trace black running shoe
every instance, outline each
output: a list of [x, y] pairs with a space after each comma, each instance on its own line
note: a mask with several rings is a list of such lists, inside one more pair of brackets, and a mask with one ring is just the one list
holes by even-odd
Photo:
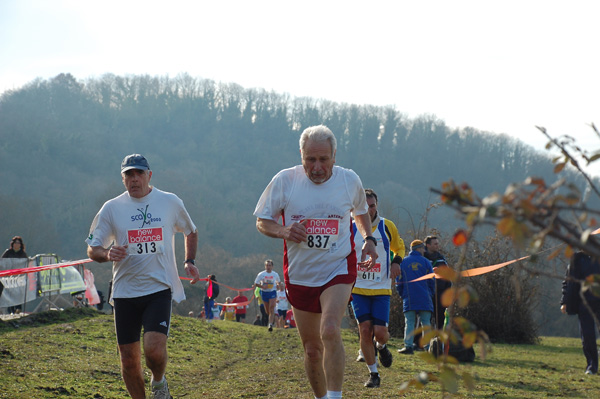
[[376, 388], [380, 386], [380, 378], [379, 374], [375, 372], [376, 373], [370, 373], [370, 375], [369, 379], [364, 385], [365, 387], [372, 388]]
[[384, 347], [380, 349], [378, 349], [379, 357], [380, 362], [383, 367], [389, 368], [392, 364], [393, 358], [391, 353], [387, 347], [387, 345], [384, 345]]
[[399, 348], [398, 353], [402, 354], [411, 355], [415, 352], [414, 351], [413, 348], [407, 347], [405, 347], [400, 349]]

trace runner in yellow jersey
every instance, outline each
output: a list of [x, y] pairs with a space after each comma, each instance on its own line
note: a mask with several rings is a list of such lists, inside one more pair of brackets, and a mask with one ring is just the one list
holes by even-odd
[[[392, 281], [401, 274], [400, 265], [405, 254], [405, 246], [393, 222], [378, 215], [378, 201], [376, 193], [371, 189], [365, 190], [371, 224], [372, 235], [377, 241], [378, 256], [376, 265], [369, 269], [361, 265], [357, 265], [357, 279], [352, 292], [352, 305], [355, 316], [359, 324], [361, 354], [366, 362], [370, 375], [365, 387], [373, 388], [380, 386], [380, 379], [376, 359], [378, 352], [380, 363], [385, 367], [391, 367], [393, 357], [386, 344], [389, 338], [388, 329]], [[355, 234], [355, 248], [361, 248], [364, 241], [361, 236]], [[355, 224], [352, 228], [356, 230]]]

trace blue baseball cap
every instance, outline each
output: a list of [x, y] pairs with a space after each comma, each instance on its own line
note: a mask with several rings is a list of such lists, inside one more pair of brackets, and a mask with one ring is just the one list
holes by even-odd
[[150, 170], [148, 162], [145, 157], [140, 154], [132, 154], [126, 156], [123, 160], [121, 164], [121, 174], [129, 170], [134, 169], [146, 170]]

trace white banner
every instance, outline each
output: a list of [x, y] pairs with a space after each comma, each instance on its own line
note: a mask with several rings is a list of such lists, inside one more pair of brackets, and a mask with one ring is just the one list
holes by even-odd
[[[37, 279], [35, 274], [21, 274], [0, 278], [0, 282], [4, 287], [0, 296], [0, 307], [6, 307], [18, 305], [36, 299], [36, 289]], [[25, 268], [29, 266], [29, 259], [25, 258], [0, 258], [0, 270], [8, 270]]]

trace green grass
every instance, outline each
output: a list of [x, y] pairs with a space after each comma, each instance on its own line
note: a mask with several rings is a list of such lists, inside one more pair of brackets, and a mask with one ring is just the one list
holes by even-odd
[[[112, 317], [89, 309], [70, 309], [63, 312], [45, 312], [10, 322], [0, 323], [0, 398], [18, 399], [23, 398], [123, 398], [128, 396], [121, 378]], [[220, 321], [208, 324], [196, 319], [174, 316], [168, 345], [170, 358], [167, 375], [174, 398], [313, 398], [303, 370], [302, 348], [296, 330], [276, 330], [270, 333], [263, 327]], [[479, 356], [473, 364], [458, 366], [458, 374], [465, 372], [475, 377], [475, 389], [469, 392], [461, 382], [458, 394], [445, 396], [479, 398], [600, 398], [600, 376], [584, 376], [585, 363], [579, 338], [542, 338], [539, 345], [515, 345], [493, 344], [484, 362]], [[440, 373], [436, 365], [427, 362], [420, 355], [404, 356], [397, 354], [396, 349], [402, 346], [401, 341], [393, 339], [389, 344], [395, 359], [390, 369], [379, 368], [383, 383], [377, 390], [362, 387], [368, 376], [365, 364], [354, 362], [358, 348], [356, 333], [346, 329], [343, 334], [347, 355], [344, 389], [344, 398], [419, 398], [444, 397], [444, 392], [439, 382], [432, 381], [421, 390], [412, 387], [405, 395], [400, 392], [401, 383], [413, 379], [421, 370], [432, 374], [434, 380]]]

